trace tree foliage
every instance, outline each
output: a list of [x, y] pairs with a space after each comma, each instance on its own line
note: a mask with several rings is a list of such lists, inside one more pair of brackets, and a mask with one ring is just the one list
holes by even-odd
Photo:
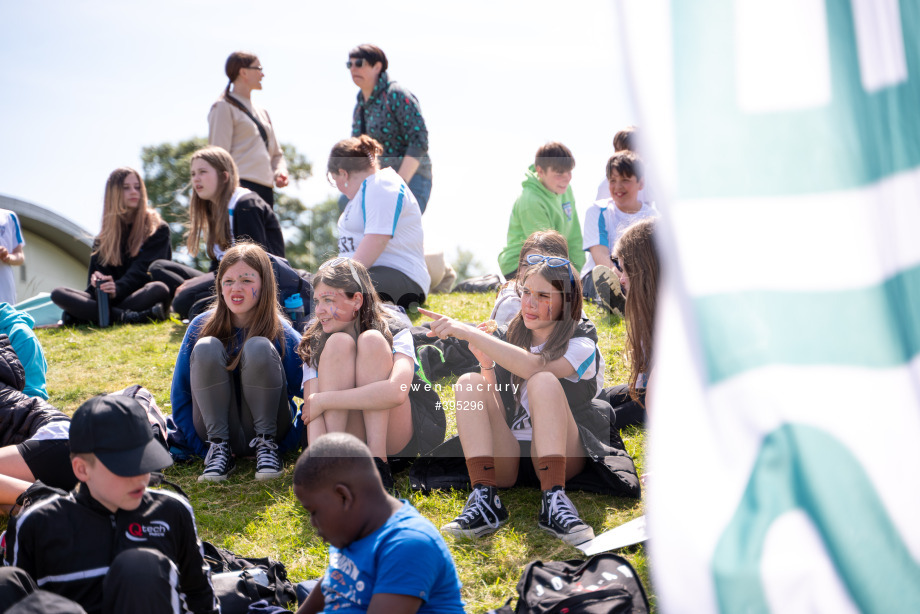
[[475, 257], [473, 252], [458, 246], [457, 251], [457, 255], [452, 265], [457, 275], [457, 282], [484, 274], [485, 270], [481, 263]]
[[[205, 138], [194, 138], [176, 143], [167, 143], [144, 147], [141, 156], [144, 179], [151, 204], [158, 209], [171, 228], [173, 249], [182, 257], [188, 219], [188, 209], [190, 194], [190, 159], [194, 152], [208, 144]], [[286, 255], [293, 266], [313, 271], [327, 253], [336, 253], [336, 225], [338, 210], [333, 199], [308, 208], [298, 199], [282, 192], [276, 192], [274, 208], [285, 236]], [[281, 144], [292, 183], [308, 179], [312, 173], [312, 164], [290, 144]], [[186, 255], [185, 259], [195, 266], [206, 266], [206, 262], [191, 261]]]

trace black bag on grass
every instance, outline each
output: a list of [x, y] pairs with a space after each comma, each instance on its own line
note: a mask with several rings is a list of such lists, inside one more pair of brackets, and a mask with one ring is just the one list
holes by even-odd
[[502, 283], [501, 279], [498, 275], [493, 273], [464, 280], [458, 283], [451, 291], [453, 293], [463, 292], [464, 293], [482, 293], [493, 292], [499, 288]]
[[267, 600], [270, 604], [285, 607], [296, 599], [296, 594], [293, 584], [288, 580], [285, 566], [280, 562], [267, 558], [252, 558], [239, 556], [228, 550], [203, 541], [204, 558], [212, 573], [212, 584], [223, 614], [246, 614], [250, 604], [260, 600]]
[[645, 614], [649, 612], [648, 600], [638, 575], [626, 559], [611, 553], [603, 553], [591, 557], [587, 560], [551, 561], [534, 561], [527, 565], [517, 586], [518, 596], [516, 607], [512, 610], [510, 606], [511, 599], [502, 607], [491, 612], [498, 614]]

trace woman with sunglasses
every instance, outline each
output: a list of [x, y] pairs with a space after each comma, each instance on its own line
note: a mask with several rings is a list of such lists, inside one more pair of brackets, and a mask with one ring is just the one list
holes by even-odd
[[258, 57], [252, 54], [238, 51], [231, 54], [225, 63], [225, 72], [229, 80], [227, 86], [209, 112], [209, 145], [222, 147], [230, 153], [239, 169], [241, 185], [257, 193], [270, 207], [274, 205], [273, 185], [282, 188], [288, 185], [288, 173], [282, 149], [275, 135], [270, 117], [267, 112], [251, 102], [251, 91], [262, 89], [263, 70]]
[[628, 384], [605, 388], [600, 397], [608, 401], [613, 408], [616, 428], [645, 423], [647, 416], [645, 397], [653, 369], [652, 354], [659, 271], [659, 263], [654, 243], [655, 218], [640, 221], [629, 227], [616, 244], [612, 262], [625, 299], [626, 341], [626, 351], [630, 368]]
[[[428, 154], [428, 133], [417, 98], [409, 91], [394, 81], [390, 81], [387, 73], [388, 61], [383, 51], [375, 45], [363, 44], [351, 49], [346, 65], [354, 82], [360, 89], [353, 115], [352, 136], [368, 135], [379, 142], [383, 148], [380, 164], [381, 168], [393, 167], [406, 183], [418, 202], [421, 213], [425, 211], [430, 195], [432, 183], [431, 163]], [[344, 210], [348, 200], [344, 197], [339, 200], [340, 211]]]
[[593, 529], [581, 520], [564, 490], [567, 481], [585, 470], [587, 454], [598, 446], [595, 434], [610, 428], [605, 404], [594, 401], [600, 357], [596, 342], [579, 327], [582, 305], [581, 287], [568, 260], [553, 256], [531, 255], [518, 277], [522, 300], [520, 313], [507, 325], [492, 335], [449, 318], [423, 310], [423, 314], [432, 318], [431, 335], [465, 340], [480, 363], [480, 372], [463, 375], [455, 385], [457, 427], [473, 489], [461, 514], [441, 530], [454, 536], [479, 537], [495, 531], [508, 520], [508, 511], [501, 503], [496, 488], [537, 484], [543, 492], [538, 525], [573, 546], [593, 538]]
[[394, 303], [408, 310], [415, 304], [423, 304], [430, 285], [430, 278], [424, 256], [424, 239], [419, 206], [413, 194], [401, 177], [391, 168], [381, 168], [379, 158], [383, 147], [367, 134], [342, 140], [332, 148], [327, 167], [328, 178], [349, 201], [338, 221], [339, 256], [355, 259], [366, 268], [376, 290], [382, 300]]
[[198, 482], [224, 481], [236, 467], [234, 457], [256, 456], [255, 480], [266, 480], [281, 476], [283, 469], [279, 454], [299, 446], [303, 425], [293, 399], [300, 394], [301, 362], [297, 352], [301, 337], [282, 316], [276, 297], [276, 282], [268, 255], [260, 246], [242, 241], [227, 250], [217, 271], [216, 296], [211, 310], [196, 317], [189, 325], [179, 351], [171, 388], [172, 414], [181, 438], [197, 454], [205, 457], [205, 466]]
[[310, 443], [327, 432], [349, 432], [366, 442], [372, 453], [385, 486], [394, 487], [388, 458], [415, 456], [426, 453], [443, 441], [446, 423], [437, 393], [426, 387], [415, 371], [415, 349], [410, 329], [386, 314], [365, 267], [358, 261], [340, 256], [321, 265], [313, 279], [315, 319], [305, 333], [298, 351], [303, 361], [304, 404], [302, 410]]

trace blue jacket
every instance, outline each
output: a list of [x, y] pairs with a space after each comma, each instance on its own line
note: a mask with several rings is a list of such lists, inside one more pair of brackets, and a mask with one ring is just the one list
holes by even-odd
[[0, 332], [9, 336], [10, 342], [25, 370], [25, 386], [22, 391], [25, 395], [38, 397], [45, 400], [49, 399], [46, 389], [46, 378], [47, 364], [40, 344], [32, 329], [34, 325], [34, 319], [28, 313], [16, 310], [13, 306], [5, 302], [0, 304]]
[[[190, 324], [179, 351], [173, 377], [171, 392], [172, 418], [188, 446], [201, 456], [205, 456], [209, 448], [209, 444], [198, 437], [193, 422], [193, 411], [190, 378], [190, 354], [207, 319], [211, 316], [213, 310], [198, 315]], [[302, 398], [302, 362], [296, 351], [302, 337], [285, 321], [281, 321], [284, 327], [285, 345], [282, 359], [287, 383], [287, 393], [291, 410], [292, 426], [286, 437], [278, 442], [281, 453], [299, 446], [304, 427], [301, 414], [294, 401], [294, 397]], [[243, 341], [243, 329], [235, 329], [239, 343]], [[276, 349], [280, 350], [280, 346], [276, 343]]]

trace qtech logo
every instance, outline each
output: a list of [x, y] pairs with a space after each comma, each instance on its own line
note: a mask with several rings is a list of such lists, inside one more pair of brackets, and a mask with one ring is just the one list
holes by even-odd
[[165, 521], [155, 520], [148, 525], [143, 525], [139, 523], [131, 523], [126, 532], [126, 536], [129, 540], [138, 542], [147, 541], [148, 538], [157, 538], [164, 537], [171, 527]]

